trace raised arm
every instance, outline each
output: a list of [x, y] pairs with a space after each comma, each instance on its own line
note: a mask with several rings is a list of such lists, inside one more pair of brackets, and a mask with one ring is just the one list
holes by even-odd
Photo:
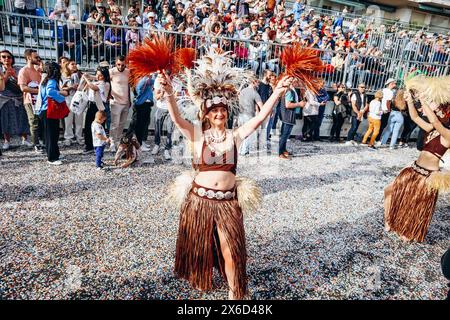
[[450, 142], [450, 130], [443, 126], [443, 124], [441, 123], [436, 115], [426, 103], [422, 104], [423, 109], [430, 123], [439, 133], [446, 141], [448, 146]]
[[427, 132], [429, 132], [433, 130], [434, 129], [433, 125], [427, 122], [420, 117], [414, 105], [414, 103], [410, 93], [406, 89], [405, 94], [405, 100], [407, 104], [409, 113], [411, 120], [415, 122], [419, 127]]
[[162, 74], [163, 78], [161, 82], [161, 87], [162, 87], [166, 97], [168, 105], [168, 110], [171, 118], [173, 122], [184, 136], [190, 141], [194, 141], [194, 125], [182, 117], [180, 114], [174, 95], [173, 87], [169, 77], [164, 71]]
[[271, 113], [273, 108], [276, 104], [278, 100], [286, 91], [294, 79], [290, 77], [283, 77], [278, 83], [272, 94], [262, 107], [259, 113], [254, 117], [240, 127], [236, 130], [236, 134], [241, 138], [239, 139], [244, 139], [256, 130], [262, 123]]

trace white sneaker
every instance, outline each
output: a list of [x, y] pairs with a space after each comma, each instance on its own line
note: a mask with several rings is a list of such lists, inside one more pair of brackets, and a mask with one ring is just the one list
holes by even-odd
[[345, 144], [347, 146], [353, 146], [353, 141], [346, 141]]
[[164, 159], [167, 160], [171, 160], [171, 156], [169, 150], [164, 150]]
[[143, 160], [143, 164], [153, 164], [155, 163], [155, 159], [154, 158], [150, 156], [151, 157], [148, 157]]
[[31, 147], [33, 147], [33, 144], [30, 142], [26, 140], [22, 140], [22, 146]]
[[153, 154], [151, 155], [155, 155], [158, 154], [159, 148], [160, 148], [159, 145], [155, 145], [151, 153]]
[[71, 140], [69, 139], [65, 139], [64, 141], [64, 145], [68, 147], [69, 146], [71, 146]]
[[109, 147], [109, 152], [111, 152], [115, 153], [116, 151], [116, 149], [115, 144], [111, 144], [110, 149]]
[[376, 147], [380, 147], [381, 145], [381, 141], [377, 141], [375, 144]]
[[151, 150], [151, 149], [144, 144], [143, 144], [140, 149], [144, 152], [147, 152]]
[[56, 160], [58, 161], [47, 161], [48, 163], [49, 164], [58, 166], [63, 164], [61, 160]]
[[7, 150], [11, 147], [10, 146], [9, 142], [4, 142], [2, 148], [3, 150]]

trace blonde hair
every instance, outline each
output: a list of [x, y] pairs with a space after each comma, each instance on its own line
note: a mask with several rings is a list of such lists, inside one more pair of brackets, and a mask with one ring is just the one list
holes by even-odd
[[375, 96], [375, 98], [382, 99], [383, 97], [383, 92], [381, 90], [377, 90], [379, 91], [376, 91]]
[[395, 107], [401, 111], [403, 111], [407, 109], [407, 105], [404, 96], [405, 89], [399, 89], [396, 94], [395, 98], [394, 99], [394, 103]]
[[107, 115], [105, 111], [97, 111], [95, 115], [95, 119], [106, 119], [107, 117]]

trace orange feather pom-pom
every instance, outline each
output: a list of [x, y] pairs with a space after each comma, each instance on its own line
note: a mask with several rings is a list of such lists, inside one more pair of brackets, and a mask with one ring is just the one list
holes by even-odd
[[317, 50], [310, 48], [301, 47], [298, 43], [284, 49], [280, 56], [282, 64], [285, 66], [285, 70], [284, 74], [296, 78], [302, 82], [307, 88], [316, 93], [323, 87], [323, 82], [318, 78], [321, 73], [325, 71], [325, 66], [320, 58]]
[[194, 66], [194, 62], [196, 58], [196, 53], [195, 49], [191, 48], [182, 48], [175, 51], [174, 56], [174, 62], [173, 73], [176, 74], [182, 71], [184, 69], [182, 68], [192, 69]]
[[145, 38], [142, 45], [130, 51], [127, 58], [127, 63], [130, 70], [132, 84], [136, 84], [138, 80], [153, 73], [165, 70], [172, 71], [173, 65], [173, 39], [161, 34], [153, 39]]

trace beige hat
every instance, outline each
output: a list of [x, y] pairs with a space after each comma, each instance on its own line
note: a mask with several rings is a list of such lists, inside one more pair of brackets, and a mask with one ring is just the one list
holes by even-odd
[[390, 78], [385, 82], [385, 86], [386, 86], [393, 82], [396, 82], [396, 80], [392, 78]]

